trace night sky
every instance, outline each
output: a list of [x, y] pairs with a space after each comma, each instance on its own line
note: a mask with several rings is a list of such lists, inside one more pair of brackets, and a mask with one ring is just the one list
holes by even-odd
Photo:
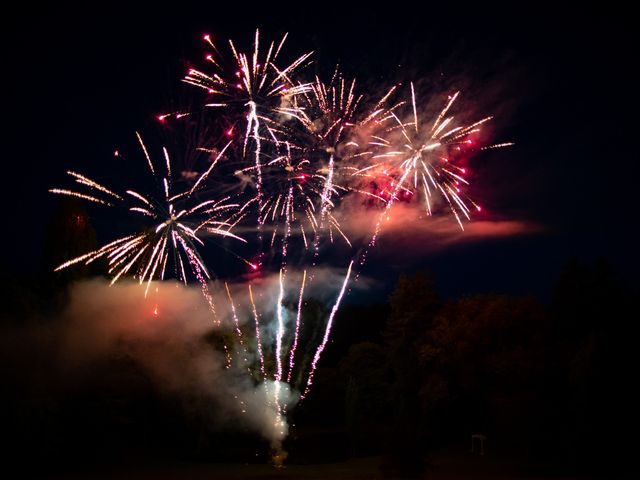
[[[64, 173], [68, 168], [91, 174], [118, 176], [112, 151], [130, 148], [135, 130], [153, 135], [159, 130], [154, 116], [193, 99], [193, 90], [179, 81], [192, 61], [202, 64], [201, 35], [206, 33], [248, 44], [257, 25], [269, 39], [289, 31], [288, 52], [292, 55], [315, 50], [317, 63], [310, 70], [326, 75], [338, 61], [347, 75], [357, 76], [364, 85], [381, 86], [418, 79], [442, 93], [452, 86], [463, 87], [463, 96], [483, 114], [496, 114], [495, 140], [516, 142], [515, 148], [481, 155], [475, 161], [474, 193], [494, 219], [517, 221], [531, 227], [528, 234], [463, 243], [431, 251], [427, 248], [408, 259], [388, 259], [383, 238], [377, 262], [366, 273], [392, 285], [399, 272], [426, 267], [434, 271], [440, 288], [452, 295], [480, 292], [531, 293], [544, 297], [563, 266], [572, 257], [587, 261], [605, 257], [632, 283], [638, 265], [636, 231], [637, 120], [637, 82], [632, 15], [607, 3], [600, 6], [565, 9], [535, 2], [500, 8], [481, 3], [470, 9], [426, 5], [419, 12], [397, 2], [382, 9], [364, 5], [345, 8], [334, 4], [274, 3], [255, 9], [242, 5], [221, 7], [214, 1], [194, 8], [157, 3], [146, 7], [107, 3], [82, 6], [20, 7], [19, 13], [5, 14], [3, 65], [3, 210], [4, 214], [2, 270], [27, 275], [40, 269], [44, 233], [57, 200], [46, 189], [65, 184]], [[110, 225], [95, 221], [99, 240]]]

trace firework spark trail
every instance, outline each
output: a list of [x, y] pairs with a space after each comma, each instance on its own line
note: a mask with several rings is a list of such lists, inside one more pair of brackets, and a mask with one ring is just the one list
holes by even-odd
[[297, 309], [296, 322], [294, 334], [294, 339], [290, 350], [289, 361], [289, 367], [287, 377], [287, 383], [291, 383], [291, 378], [294, 366], [294, 362], [295, 354], [297, 348], [301, 318], [304, 290], [306, 279], [307, 273], [304, 269], [302, 282], [299, 294], [298, 304]]
[[263, 353], [261, 336], [259, 315], [257, 311], [253, 296], [251, 285], [249, 283], [248, 288], [250, 301], [251, 303], [255, 326], [256, 346], [260, 363], [260, 371], [263, 377], [263, 381], [266, 383], [265, 359]]
[[139, 142], [143, 151], [145, 157], [147, 161], [152, 174], [155, 176], [155, 171], [154, 166], [147, 149], [139, 133], [137, 132], [136, 131], [136, 135]]
[[342, 299], [351, 274], [352, 267], [354, 262], [352, 260], [349, 265], [348, 269], [339, 294], [328, 318], [323, 339], [321, 343], [316, 351], [312, 361], [307, 383], [303, 392], [300, 398], [304, 399], [309, 392], [312, 385], [315, 372], [321, 355], [325, 348], [330, 336], [334, 317], [339, 308]]
[[418, 125], [419, 127], [418, 121], [416, 105], [416, 100], [414, 86], [412, 81], [410, 84], [411, 90], [412, 102], [414, 121], [415, 132], [418, 133]]
[[277, 320], [278, 324], [276, 340], [276, 364], [275, 387], [275, 391], [274, 395], [275, 403], [281, 411], [280, 400], [280, 393], [283, 370], [282, 361], [282, 342], [284, 334], [283, 301], [284, 294], [283, 277], [283, 270], [280, 268], [279, 277], [279, 294], [277, 302]]
[[[255, 325], [256, 347], [260, 364], [260, 372], [262, 376], [262, 382], [265, 392], [265, 397], [267, 400], [267, 405], [272, 406], [267, 379], [267, 375], [265, 367], [265, 363], [264, 352], [262, 346], [262, 340], [261, 336], [259, 314], [257, 311], [253, 295], [251, 284], [249, 284], [248, 287], [250, 301]], [[278, 425], [278, 420], [283, 421], [280, 417], [280, 413], [279, 410], [277, 414], [276, 427], [281, 429], [282, 425]], [[276, 408], [277, 410], [277, 403]]]
[[286, 261], [288, 249], [288, 244], [291, 233], [291, 223], [293, 219], [293, 185], [289, 185], [289, 190], [283, 203], [282, 209], [285, 213], [284, 214], [285, 216], [284, 233], [282, 240], [282, 263], [283, 267], [286, 266]]
[[89, 195], [65, 189], [54, 188], [49, 190], [50, 193], [58, 194], [76, 197], [85, 200], [104, 205], [109, 206], [113, 205], [105, 201]]
[[76, 178], [76, 182], [97, 190], [107, 194], [117, 199], [118, 200], [122, 200], [122, 197], [98, 183], [78, 173], [71, 171], [67, 171], [68, 174]]
[[488, 150], [501, 148], [508, 147], [515, 145], [515, 143], [511, 142], [503, 142], [505, 143], [500, 143], [487, 146], [481, 148], [481, 150]]
[[213, 298], [209, 290], [208, 283], [209, 278], [207, 271], [202, 269], [202, 265], [193, 252], [188, 246], [185, 239], [181, 236], [173, 235], [181, 245], [186, 253], [187, 258], [195, 276], [197, 279], [200, 285], [202, 293], [213, 315], [215, 324], [219, 326], [221, 322], [217, 315]]
[[[389, 211], [397, 198], [403, 184], [410, 172], [407, 168], [404, 172], [402, 176], [398, 182], [396, 187], [391, 195], [389, 200], [387, 201], [382, 213], [380, 214], [374, 230], [374, 234], [373, 234], [369, 243], [369, 248], [374, 247], [381, 230], [383, 222], [386, 218], [388, 220]], [[365, 253], [361, 262], [363, 264], [366, 257], [367, 250]]]
[[236, 334], [241, 348], [244, 355], [243, 359], [249, 373], [251, 372], [248, 362], [248, 353], [243, 337], [242, 331], [240, 327], [239, 320], [236, 311], [235, 305], [227, 282], [225, 282], [225, 287], [230, 306]]
[[[246, 155], [247, 141], [251, 137], [255, 143], [254, 156], [254, 163], [257, 175], [256, 190], [256, 197], [259, 213], [263, 204], [262, 185], [262, 175], [261, 152], [261, 141], [259, 131], [260, 125], [257, 114], [255, 101], [251, 100], [246, 104], [251, 108], [247, 120], [247, 131], [243, 148], [243, 151]], [[263, 223], [263, 220], [260, 213], [258, 215], [258, 224], [260, 228]]]
[[[209, 175], [218, 162], [223, 156], [228, 147], [231, 145], [232, 141], [229, 141], [222, 149], [206, 171], [202, 174], [194, 184], [189, 192], [190, 196], [195, 191], [196, 191], [201, 182], [205, 180]], [[167, 163], [168, 169], [170, 169], [169, 163]]]
[[[333, 190], [334, 157], [331, 155], [329, 160], [328, 171], [323, 191], [321, 196], [320, 219], [320, 229], [324, 228], [324, 224], [331, 205], [332, 205], [331, 198], [331, 194]], [[314, 250], [316, 257], [319, 252], [319, 246], [320, 238], [317, 233], [314, 242]]]

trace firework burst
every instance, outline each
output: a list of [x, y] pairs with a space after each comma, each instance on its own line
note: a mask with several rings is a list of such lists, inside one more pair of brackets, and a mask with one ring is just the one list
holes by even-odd
[[[265, 195], [263, 220], [275, 224], [272, 240], [272, 245], [279, 226], [283, 245], [283, 259], [286, 255], [288, 236], [299, 227], [305, 248], [311, 248], [317, 256], [321, 240], [326, 236], [333, 243], [335, 236], [342, 238], [350, 248], [351, 242], [332, 213], [343, 197], [350, 193], [360, 193], [384, 202], [384, 198], [362, 188], [354, 181], [358, 176], [358, 169], [354, 165], [373, 154], [370, 150], [359, 145], [368, 143], [356, 141], [379, 128], [379, 120], [391, 111], [382, 107], [395, 88], [388, 92], [368, 111], [362, 106], [364, 95], [356, 93], [356, 79], [346, 80], [336, 67], [331, 80], [325, 84], [317, 75], [313, 82], [299, 85], [309, 87], [294, 99], [294, 106], [297, 114], [294, 122], [286, 122], [280, 130], [281, 136], [272, 138], [278, 155], [264, 165], [263, 170], [266, 179], [263, 186]], [[244, 171], [255, 170], [253, 166]]]
[[[232, 224], [225, 220], [238, 205], [229, 202], [229, 197], [218, 199], [197, 200], [194, 194], [204, 183], [224, 151], [211, 164], [197, 179], [191, 187], [178, 193], [174, 192], [172, 164], [167, 148], [162, 148], [164, 162], [158, 166], [154, 163], [141, 136], [136, 134], [158, 193], [154, 195], [145, 194], [129, 189], [122, 193], [118, 193], [83, 175], [69, 170], [68, 175], [89, 192], [58, 188], [50, 189], [51, 193], [75, 197], [103, 205], [122, 208], [145, 224], [140, 231], [119, 238], [97, 249], [67, 261], [57, 267], [56, 271], [81, 263], [87, 265], [100, 259], [106, 259], [112, 284], [124, 275], [130, 275], [138, 279], [141, 284], [146, 282], [146, 292], [153, 278], [163, 280], [170, 264], [176, 277], [187, 283], [189, 271], [205, 289], [211, 275], [197, 248], [205, 245], [201, 237], [210, 236], [228, 237], [244, 242], [242, 238], [231, 232]], [[212, 300], [207, 292], [207, 299]]]
[[233, 41], [229, 41], [232, 61], [228, 63], [222, 55], [210, 35], [205, 35], [203, 39], [211, 50], [206, 56], [211, 72], [205, 72], [192, 67], [183, 81], [205, 90], [208, 96], [205, 107], [222, 109], [229, 120], [228, 136], [233, 136], [236, 129], [243, 131], [242, 140], [242, 154], [245, 159], [252, 157], [256, 176], [256, 195], [258, 206], [262, 208], [262, 147], [265, 137], [275, 140], [280, 132], [281, 117], [296, 118], [299, 110], [292, 106], [292, 99], [306, 90], [309, 86], [293, 83], [291, 76], [308, 62], [312, 52], [304, 54], [283, 68], [278, 67], [278, 58], [287, 37], [286, 33], [277, 45], [272, 41], [263, 57], [260, 50], [260, 32], [256, 29], [252, 53], [248, 54], [238, 50]]
[[392, 110], [385, 119], [386, 125], [381, 134], [375, 137], [376, 141], [370, 143], [377, 149], [370, 164], [356, 171], [358, 175], [367, 174], [377, 178], [377, 183], [383, 186], [376, 193], [386, 199], [386, 205], [376, 225], [370, 246], [375, 244], [383, 222], [395, 202], [401, 200], [409, 201], [413, 198], [422, 198], [426, 214], [432, 216], [439, 204], [438, 198], [442, 199], [463, 231], [463, 219], [470, 220], [472, 208], [479, 212], [482, 208], [465, 193], [469, 185], [467, 167], [460, 165], [458, 159], [476, 151], [512, 146], [512, 143], [500, 143], [478, 148], [478, 136], [482, 125], [491, 120], [491, 115], [469, 124], [455, 124], [453, 115], [448, 115], [460, 92], [449, 95], [444, 106], [435, 117], [421, 122], [414, 85], [411, 82], [411, 111], [410, 120], [401, 120], [399, 115]]

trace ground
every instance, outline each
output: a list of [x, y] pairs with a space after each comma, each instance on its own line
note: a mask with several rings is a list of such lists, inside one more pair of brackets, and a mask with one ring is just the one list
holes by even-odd
[[71, 475], [57, 476], [52, 478], [85, 478], [133, 480], [167, 480], [254, 479], [291, 479], [310, 480], [343, 479], [347, 480], [392, 479], [410, 478], [415, 479], [442, 480], [475, 479], [490, 480], [541, 480], [545, 479], [568, 480], [576, 477], [539, 474], [528, 471], [516, 462], [498, 458], [487, 455], [483, 457], [466, 454], [443, 454], [431, 455], [425, 472], [417, 476], [405, 477], [393, 473], [384, 468], [384, 460], [380, 457], [371, 457], [349, 460], [344, 462], [323, 464], [287, 465], [283, 468], [277, 469], [269, 465], [251, 464], [191, 464], [164, 466], [142, 467], [123, 470], [119, 469], [106, 473], [95, 474], [85, 471]]

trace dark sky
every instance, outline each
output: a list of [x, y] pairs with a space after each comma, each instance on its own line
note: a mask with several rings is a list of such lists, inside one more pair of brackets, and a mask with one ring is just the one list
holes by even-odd
[[[369, 271], [374, 276], [394, 279], [398, 271], [426, 266], [433, 269], [444, 291], [453, 294], [486, 291], [544, 294], [570, 256], [585, 260], [606, 257], [631, 280], [638, 266], [636, 228], [637, 120], [637, 75], [633, 72], [636, 56], [631, 13], [611, 4], [573, 9], [535, 2], [500, 8], [482, 2], [469, 9], [456, 2], [451, 8], [424, 3], [420, 10], [398, 2], [381, 7], [298, 3], [271, 3], [255, 10], [239, 2], [221, 7], [217, 1], [195, 6], [163, 5], [163, 1], [145, 6], [110, 3], [81, 6], [22, 7], [18, 13], [5, 14], [2, 49], [4, 91], [3, 180], [3, 270], [38, 270], [44, 231], [55, 203], [46, 189], [64, 183], [64, 171], [71, 168], [90, 173], [113, 168], [112, 151], [130, 142], [134, 131], [154, 132], [154, 115], [186, 100], [192, 92], [179, 81], [191, 60], [200, 61], [202, 33], [249, 42], [256, 25], [270, 38], [290, 31], [288, 48], [292, 55], [314, 50], [321, 73], [337, 63], [368, 86], [418, 79], [435, 89], [462, 85], [472, 104], [497, 115], [496, 139], [513, 140], [516, 148], [477, 158], [477, 194], [497, 218], [522, 221], [542, 227], [542, 233], [460, 245], [415, 258], [410, 262], [387, 262], [381, 253], [380, 264]], [[109, 226], [95, 224], [98, 233]]]

